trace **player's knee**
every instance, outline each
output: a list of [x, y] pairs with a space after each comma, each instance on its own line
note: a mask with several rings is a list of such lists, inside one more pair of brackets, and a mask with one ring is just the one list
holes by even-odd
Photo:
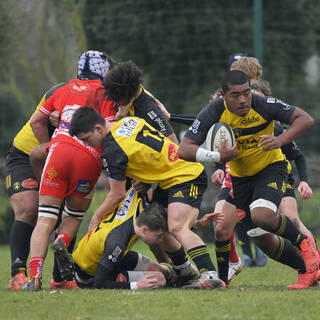
[[22, 210], [16, 211], [15, 214], [15, 220], [21, 221], [28, 224], [34, 227], [37, 221], [38, 213], [38, 208], [36, 205], [35, 207], [25, 208]]
[[217, 224], [215, 230], [215, 240], [219, 241], [223, 241], [229, 239], [230, 239], [231, 233], [232, 233], [232, 229], [226, 227], [221, 224]]
[[185, 226], [176, 224], [174, 225], [169, 225], [168, 227], [170, 235], [171, 233], [176, 239], [180, 239], [181, 238], [181, 234], [182, 234], [185, 228]]

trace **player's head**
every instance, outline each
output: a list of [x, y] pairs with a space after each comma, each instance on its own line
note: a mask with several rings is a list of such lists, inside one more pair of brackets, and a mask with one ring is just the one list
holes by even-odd
[[162, 241], [163, 235], [168, 231], [168, 227], [166, 217], [166, 213], [164, 209], [160, 204], [156, 203], [152, 203], [151, 205], [147, 207], [140, 213], [138, 217], [136, 217], [135, 229], [137, 236], [141, 238], [145, 243], [150, 244], [157, 242]]
[[262, 75], [263, 71], [262, 67], [257, 59], [253, 57], [248, 57], [245, 56], [241, 57], [232, 63], [231, 67], [231, 71], [236, 70], [241, 71], [247, 74], [251, 81], [251, 83], [258, 81], [259, 81]]
[[103, 84], [111, 100], [118, 104], [122, 105], [126, 105], [137, 95], [142, 79], [143, 71], [131, 61], [126, 61], [119, 64], [109, 71], [104, 80]]
[[105, 75], [109, 70], [112, 62], [112, 59], [106, 53], [97, 51], [90, 50], [85, 52], [80, 56], [78, 64], [78, 78], [82, 80], [91, 80], [98, 79], [103, 80]]
[[209, 98], [209, 102], [212, 102], [218, 99], [222, 96], [222, 90], [223, 89], [219, 88], [217, 89], [211, 94]]
[[84, 107], [78, 109], [73, 115], [71, 121], [69, 131], [70, 136], [76, 136], [86, 144], [95, 147], [100, 147], [103, 143], [106, 132], [107, 131], [106, 126], [106, 121], [98, 111], [93, 108], [89, 107]]
[[271, 94], [271, 89], [270, 84], [268, 81], [264, 80], [260, 80], [259, 82], [255, 82], [251, 85], [252, 93], [254, 93], [263, 96], [270, 96]]
[[236, 53], [234, 54], [230, 56], [229, 55], [228, 62], [227, 71], [231, 71], [231, 66], [234, 62], [238, 60], [242, 57], [246, 55], [243, 53]]
[[222, 91], [223, 91], [222, 95], [226, 103], [228, 109], [233, 113], [240, 116], [245, 116], [249, 111], [251, 107], [252, 99], [252, 95], [251, 91], [250, 80], [248, 76], [244, 72], [238, 71], [231, 71], [226, 73], [221, 83]]

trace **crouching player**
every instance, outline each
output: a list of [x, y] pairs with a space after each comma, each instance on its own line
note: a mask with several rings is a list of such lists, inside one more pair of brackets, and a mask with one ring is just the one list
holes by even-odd
[[[154, 203], [144, 209], [143, 201], [134, 188], [128, 190], [125, 198], [115, 210], [101, 221], [93, 230], [85, 235], [80, 241], [72, 256], [75, 264], [75, 270], [74, 277], [77, 283], [80, 288], [113, 289], [150, 289], [162, 287], [166, 285], [166, 278], [169, 282], [174, 279], [174, 271], [166, 265], [162, 265], [152, 261], [151, 259], [136, 252], [130, 250], [139, 237], [147, 244], [158, 243], [162, 241], [164, 234], [168, 231], [164, 208], [157, 203]], [[64, 264], [68, 259], [66, 249], [59, 254], [55, 251], [55, 256], [63, 267], [61, 276], [69, 280], [72, 272], [68, 274], [70, 267], [68, 263]]]
[[168, 207], [168, 227], [170, 234], [165, 236], [165, 248], [174, 265], [182, 264], [175, 258], [182, 255], [182, 260], [185, 260], [184, 248], [201, 273], [199, 278], [190, 285], [184, 286], [185, 289], [207, 289], [224, 288], [225, 284], [218, 277], [206, 246], [200, 237], [190, 230], [198, 215], [202, 196], [207, 184], [204, 168], [201, 164], [197, 164], [179, 159], [177, 152], [178, 146], [148, 124], [143, 119], [135, 117], [125, 117], [114, 125], [106, 122], [97, 111], [91, 108], [80, 108], [73, 116], [70, 128], [70, 134], [75, 135], [86, 144], [99, 147], [103, 144], [102, 158], [104, 165], [108, 168], [110, 184], [110, 191], [100, 206], [95, 212], [90, 224], [93, 228], [115, 208], [124, 197], [126, 176], [144, 183], [160, 183], [153, 195], [155, 200]]

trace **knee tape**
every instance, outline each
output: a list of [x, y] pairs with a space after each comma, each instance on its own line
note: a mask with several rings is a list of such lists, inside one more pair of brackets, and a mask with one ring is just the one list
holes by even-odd
[[64, 216], [65, 215], [68, 216], [73, 217], [79, 220], [82, 220], [86, 212], [87, 211], [76, 210], [68, 208], [66, 204], [63, 211]]

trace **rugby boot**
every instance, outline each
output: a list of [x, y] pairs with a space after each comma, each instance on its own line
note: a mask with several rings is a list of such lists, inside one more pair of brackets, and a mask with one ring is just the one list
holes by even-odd
[[53, 251], [57, 264], [60, 275], [63, 280], [72, 280], [74, 277], [74, 263], [68, 251], [66, 246], [63, 241], [59, 238], [57, 238], [51, 246], [51, 248]]
[[23, 270], [21, 270], [16, 274], [13, 276], [9, 283], [9, 289], [15, 291], [20, 291], [23, 285], [24, 286], [28, 281], [24, 268]]
[[308, 273], [312, 273], [319, 267], [320, 259], [314, 240], [310, 235], [304, 234], [307, 238], [302, 241], [300, 245], [300, 249], [299, 251], [305, 263], [306, 271]]
[[50, 282], [50, 289], [80, 289], [75, 280], [65, 281], [57, 282], [53, 279], [51, 279]]
[[22, 286], [21, 290], [26, 291], [37, 291], [42, 290], [42, 283], [41, 279], [37, 276], [35, 276], [30, 280], [23, 286]]
[[199, 279], [198, 279], [194, 281], [190, 284], [183, 286], [182, 289], [188, 289], [201, 290], [210, 289], [208, 290], [217, 289], [224, 289], [226, 286], [224, 282], [220, 279], [219, 279], [216, 271], [207, 271], [202, 273], [201, 272]]
[[294, 285], [289, 285], [288, 288], [289, 290], [292, 289], [296, 290], [305, 289], [310, 287], [318, 283], [318, 280], [320, 276], [320, 271], [318, 268], [316, 271], [312, 273], [308, 273], [298, 274], [298, 280], [296, 284]]
[[175, 269], [177, 275], [177, 279], [176, 280], [177, 286], [182, 286], [199, 278], [200, 274], [197, 268], [191, 263], [189, 265], [184, 268], [179, 270]]
[[230, 284], [234, 276], [238, 275], [242, 270], [243, 269], [240, 258], [238, 262], [229, 262], [228, 280], [228, 284]]

